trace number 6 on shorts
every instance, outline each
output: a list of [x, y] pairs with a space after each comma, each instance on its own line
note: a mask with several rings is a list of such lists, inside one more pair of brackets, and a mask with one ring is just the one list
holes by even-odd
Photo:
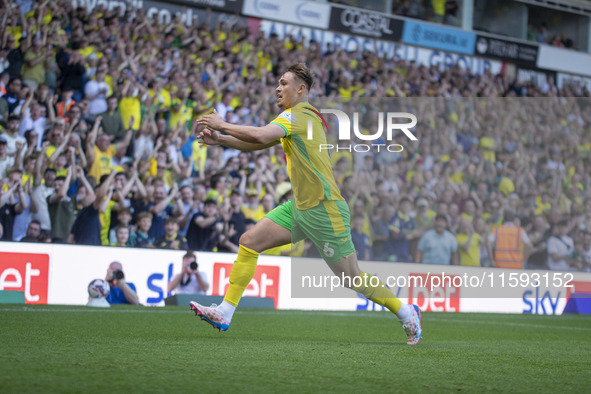
[[327, 242], [324, 244], [323, 251], [324, 255], [329, 258], [334, 256], [334, 249], [330, 247], [329, 242]]

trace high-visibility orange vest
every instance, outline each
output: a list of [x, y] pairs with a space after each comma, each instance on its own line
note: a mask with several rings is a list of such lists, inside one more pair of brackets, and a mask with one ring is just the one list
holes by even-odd
[[523, 239], [522, 241], [523, 231], [521, 227], [511, 226], [500, 226], [495, 229], [496, 240], [494, 254], [494, 265], [499, 268], [516, 269], [522, 269], [524, 264]]
[[66, 107], [64, 101], [58, 103], [57, 108], [57, 116], [59, 117], [63, 117], [66, 112], [69, 111], [73, 104], [74, 106], [75, 102], [74, 100], [70, 100], [70, 102]]

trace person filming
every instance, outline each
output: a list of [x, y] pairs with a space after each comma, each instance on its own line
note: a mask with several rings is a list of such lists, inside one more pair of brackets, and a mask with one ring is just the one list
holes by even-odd
[[116, 304], [129, 304], [138, 305], [139, 301], [134, 284], [130, 282], [126, 282], [122, 264], [116, 261], [110, 264], [107, 270], [107, 274], [105, 280], [110, 284], [110, 292], [107, 300], [111, 305]]
[[198, 264], [197, 259], [194, 253], [189, 250], [183, 257], [183, 264], [182, 271], [174, 277], [168, 284], [168, 291], [177, 294], [205, 294], [209, 288], [209, 284], [205, 273], [198, 271]]

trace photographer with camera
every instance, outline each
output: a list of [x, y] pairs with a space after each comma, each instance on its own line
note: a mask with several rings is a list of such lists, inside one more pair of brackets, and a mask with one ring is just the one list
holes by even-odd
[[209, 284], [206, 277], [205, 273], [198, 271], [198, 265], [196, 257], [194, 253], [189, 250], [183, 257], [183, 265], [181, 273], [177, 274], [168, 284], [168, 291], [177, 294], [205, 294], [209, 288]]
[[139, 305], [139, 299], [137, 295], [135, 284], [126, 282], [121, 263], [114, 260], [109, 266], [107, 271], [106, 280], [110, 286], [110, 292], [107, 300], [111, 305], [116, 304], [128, 304]]

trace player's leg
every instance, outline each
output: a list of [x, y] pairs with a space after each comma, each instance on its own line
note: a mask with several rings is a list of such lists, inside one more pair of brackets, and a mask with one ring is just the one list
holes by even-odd
[[230, 284], [224, 298], [225, 302], [237, 307], [243, 293], [253, 277], [255, 272], [259, 255], [261, 252], [271, 248], [291, 243], [292, 238], [290, 230], [280, 225], [265, 216], [251, 229], [242, 235], [239, 242], [239, 249], [238, 256], [232, 268], [229, 280]]
[[242, 235], [239, 242], [239, 252], [231, 271], [229, 281], [229, 286], [222, 303], [217, 307], [206, 307], [192, 301], [191, 306], [195, 313], [214, 327], [222, 331], [227, 330], [243, 293], [253, 277], [255, 272], [259, 254], [263, 251], [271, 248], [284, 245], [292, 242], [291, 225], [291, 210], [290, 201], [277, 207], [263, 218], [251, 229]]
[[334, 274], [341, 278], [345, 278], [343, 285], [356, 291], [377, 304], [385, 307], [397, 316], [401, 322], [407, 334], [409, 344], [416, 344], [421, 339], [420, 312], [417, 307], [404, 304], [384, 285], [378, 277], [369, 274], [360, 270], [357, 258], [350, 234], [350, 214], [347, 204], [343, 201], [328, 201], [310, 210], [297, 212], [296, 215], [304, 215], [297, 220], [306, 225], [306, 233], [311, 239], [324, 259], [328, 264]]

